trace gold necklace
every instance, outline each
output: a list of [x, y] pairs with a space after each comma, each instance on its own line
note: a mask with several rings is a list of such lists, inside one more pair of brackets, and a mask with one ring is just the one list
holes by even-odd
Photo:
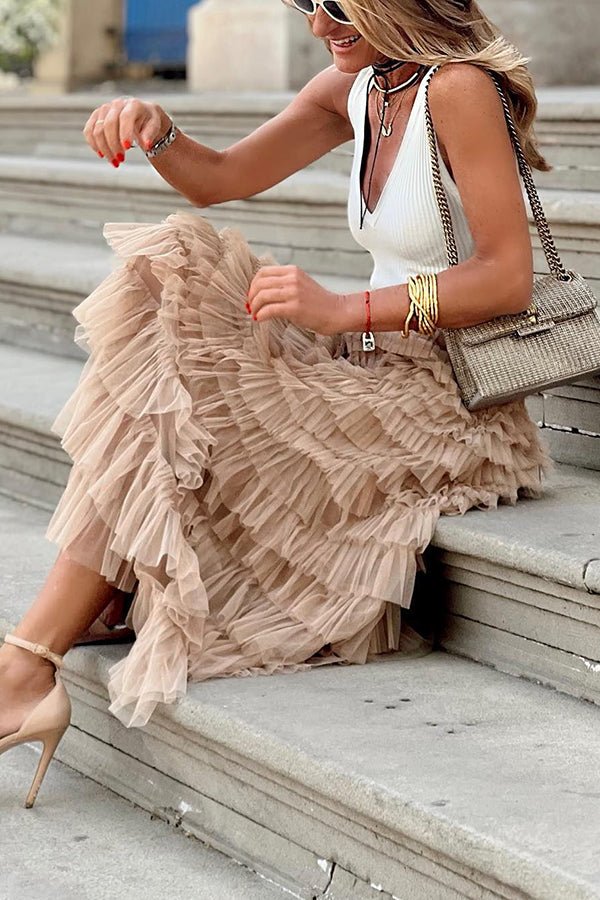
[[376, 107], [381, 125], [382, 136], [387, 138], [391, 136], [393, 132], [393, 126], [398, 115], [403, 105], [406, 93], [403, 93], [400, 100], [398, 107], [389, 125], [385, 125], [385, 115], [390, 105], [389, 101], [382, 97], [382, 107], [379, 111], [378, 100], [376, 95]]
[[382, 95], [382, 107], [379, 111], [378, 100], [378, 94], [376, 94], [376, 107], [381, 125], [381, 133], [383, 137], [387, 138], [391, 136], [393, 132], [393, 125], [398, 114], [402, 106], [408, 89], [418, 82], [422, 73], [422, 67], [419, 67], [413, 75], [401, 86], [402, 90], [402, 97], [398, 108], [391, 122], [387, 126], [385, 123], [385, 118], [387, 111], [390, 106], [390, 102], [387, 95], [394, 92], [399, 89], [393, 89], [390, 91], [384, 91], [375, 84], [378, 89], [378, 93]]
[[[378, 86], [374, 74], [370, 77], [367, 83], [367, 88], [364, 109], [363, 152], [363, 159], [361, 163], [359, 181], [359, 191], [361, 211], [359, 229], [363, 228], [365, 217], [368, 210], [368, 204], [371, 192], [371, 188], [380, 139], [383, 134], [388, 138], [392, 133], [392, 128], [399, 111], [399, 108], [389, 126], [385, 126], [385, 110], [389, 105], [388, 94], [403, 91], [404, 94], [407, 88], [418, 80], [423, 71], [424, 67], [420, 65], [416, 72], [407, 81], [393, 89], [383, 89]], [[379, 126], [373, 159], [370, 172], [366, 200], [364, 196], [362, 186], [362, 174], [368, 160], [368, 155], [365, 161], [364, 152], [367, 134], [370, 134], [370, 124], [369, 120], [370, 110], [369, 104], [372, 83], [376, 87], [378, 92], [383, 94], [384, 107], [380, 115], [377, 99], [375, 101], [375, 109], [379, 119]]]

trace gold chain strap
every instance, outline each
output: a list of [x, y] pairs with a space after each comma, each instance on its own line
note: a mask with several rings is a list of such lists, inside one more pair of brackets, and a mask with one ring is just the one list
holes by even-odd
[[[537, 229], [549, 268], [553, 275], [561, 281], [571, 281], [573, 276], [563, 265], [550, 230], [529, 165], [523, 152], [507, 100], [495, 72], [488, 72], [493, 80], [502, 102], [506, 121], [518, 162], [521, 175], [525, 186]], [[433, 180], [444, 232], [449, 265], [453, 266], [458, 265], [459, 260], [448, 202], [441, 176], [434, 128], [429, 105], [429, 88], [432, 76], [441, 66], [436, 66], [429, 74], [425, 90], [425, 116], [433, 173]]]

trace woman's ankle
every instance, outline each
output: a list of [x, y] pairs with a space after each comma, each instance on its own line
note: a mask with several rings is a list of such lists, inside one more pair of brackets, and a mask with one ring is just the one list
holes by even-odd
[[45, 658], [24, 649], [4, 642], [0, 647], [0, 682], [6, 686], [11, 686], [15, 688], [25, 687], [29, 684], [34, 690], [54, 680], [56, 670], [54, 664]]

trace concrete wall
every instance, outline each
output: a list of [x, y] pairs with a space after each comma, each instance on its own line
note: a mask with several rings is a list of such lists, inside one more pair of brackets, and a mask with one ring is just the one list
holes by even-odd
[[[189, 82], [192, 90], [298, 90], [315, 74], [332, 62], [321, 41], [313, 39], [302, 15], [285, 7], [279, 0], [206, 0], [189, 11]], [[600, 0], [480, 0], [481, 7], [525, 55], [533, 57], [531, 65], [537, 84], [600, 84], [600, 55], [597, 46], [600, 29]], [[60, 38], [55, 48], [42, 55], [36, 67], [37, 88], [43, 91], [66, 91], [105, 79], [119, 56], [123, 0], [63, 0], [65, 10]]]
[[598, 47], [600, 36], [600, 0], [479, 0], [481, 8], [525, 55], [531, 57], [530, 67], [537, 85], [550, 84], [574, 85], [581, 84], [600, 84], [600, 54]]
[[[205, 0], [190, 12], [189, 82], [192, 90], [276, 90], [299, 89], [315, 73], [332, 62], [322, 43], [312, 38], [301, 14], [288, 9], [278, 0]], [[600, 54], [596, 48], [600, 31], [600, 0], [480, 0], [480, 6], [525, 55], [532, 58], [531, 67], [537, 84], [600, 84]]]
[[122, 0], [96, 0], [92, 3], [87, 0], [64, 0], [64, 11], [59, 38], [55, 46], [41, 55], [35, 67], [36, 89], [40, 92], [57, 92], [69, 91], [82, 86], [105, 80], [110, 73], [110, 68], [119, 60], [122, 28]]
[[313, 37], [302, 14], [287, 8], [278, 0], [206, 0], [189, 10], [188, 84], [191, 90], [280, 91], [299, 89], [317, 72], [331, 64], [331, 57], [322, 43]]

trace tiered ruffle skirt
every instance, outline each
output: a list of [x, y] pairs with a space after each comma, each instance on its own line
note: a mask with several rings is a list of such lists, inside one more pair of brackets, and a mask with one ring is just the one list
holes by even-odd
[[73, 462], [69, 480], [45, 534], [76, 561], [101, 573], [112, 585], [135, 595], [128, 622], [136, 631], [136, 642], [109, 674], [110, 710], [128, 726], [144, 726], [159, 702], [173, 703], [185, 694], [188, 680], [287, 672], [332, 663], [364, 663], [383, 652], [426, 653], [432, 646], [400, 614], [411, 606], [416, 571], [440, 516], [515, 502], [522, 493], [537, 496], [549, 460], [522, 402], [472, 414], [463, 406], [443, 345], [417, 335], [378, 334], [376, 353], [363, 354], [358, 333], [323, 337], [281, 320], [256, 324], [244, 309], [248, 288], [259, 266], [276, 260], [254, 256], [238, 229], [215, 231], [206, 218], [185, 210], [158, 224], [107, 224], [103, 234], [124, 263], [75, 309], [75, 341], [89, 353], [78, 385], [52, 425]]

